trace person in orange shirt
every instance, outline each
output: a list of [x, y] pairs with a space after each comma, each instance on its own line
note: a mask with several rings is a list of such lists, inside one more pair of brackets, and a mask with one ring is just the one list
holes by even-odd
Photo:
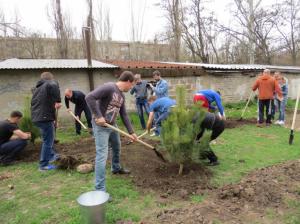
[[271, 73], [269, 69], [264, 69], [263, 74], [258, 77], [254, 84], [252, 88], [253, 91], [256, 91], [257, 88], [259, 92], [258, 97], [259, 117], [257, 126], [261, 128], [264, 121], [264, 109], [266, 112], [266, 124], [268, 127], [271, 123], [272, 110], [272, 106], [274, 98], [274, 93], [277, 93], [279, 101], [280, 100], [282, 100], [282, 92], [280, 87], [278, 83], [274, 77], [272, 77], [270, 73]]

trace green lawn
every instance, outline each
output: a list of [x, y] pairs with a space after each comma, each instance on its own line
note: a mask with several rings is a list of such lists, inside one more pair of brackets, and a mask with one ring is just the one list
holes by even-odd
[[[8, 167], [0, 167], [0, 176], [5, 174], [13, 176], [11, 178], [0, 180], [0, 223], [6, 223], [10, 224], [17, 223], [27, 224], [40, 223], [81, 223], [79, 206], [77, 204], [76, 199], [81, 193], [89, 191], [93, 189], [93, 174], [84, 175], [76, 173], [75, 171], [52, 171], [40, 173], [37, 169], [37, 163], [24, 163]], [[212, 147], [220, 159], [221, 165], [211, 168], [213, 172], [212, 183], [218, 186], [228, 183], [239, 181], [243, 176], [252, 170], [289, 160], [300, 158], [300, 132], [295, 133], [294, 143], [292, 146], [288, 145], [289, 130], [281, 127], [258, 128], [254, 126], [245, 126], [235, 129], [227, 129], [219, 138], [217, 144]], [[131, 220], [137, 222], [154, 211], [159, 211], [161, 208], [178, 206], [183, 202], [175, 201], [167, 205], [163, 205], [157, 202], [157, 196], [148, 194], [144, 195], [138, 192], [129, 181], [107, 174], [107, 187], [114, 200], [113, 202], [107, 205], [107, 223], [114, 223], [118, 220]], [[66, 129], [57, 131], [58, 138], [63, 142], [77, 141], [79, 137], [74, 137], [74, 128]], [[300, 223], [296, 221], [299, 216], [299, 212], [289, 216], [284, 216], [283, 223]], [[195, 195], [191, 197], [190, 201], [196, 203], [201, 203], [206, 197]], [[296, 211], [300, 210], [299, 203], [292, 201], [286, 203]], [[140, 127], [136, 115], [130, 115], [136, 127]], [[251, 117], [255, 116], [255, 104], [251, 116], [251, 111], [247, 116]], [[10, 189], [8, 185], [13, 185], [15, 189]], [[235, 116], [242, 111], [238, 110]], [[142, 132], [139, 128], [137, 132]]]

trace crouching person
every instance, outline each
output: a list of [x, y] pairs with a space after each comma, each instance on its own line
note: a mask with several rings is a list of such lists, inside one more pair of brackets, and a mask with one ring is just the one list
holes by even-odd
[[18, 124], [22, 118], [22, 113], [18, 111], [14, 111], [10, 114], [10, 118], [6, 120], [0, 122], [0, 164], [5, 165], [3, 166], [11, 165], [14, 161], [15, 157], [24, 149], [27, 144], [27, 140], [31, 138], [31, 133], [26, 133], [20, 130], [18, 126]]
[[150, 104], [149, 114], [149, 118], [147, 124], [147, 130], [150, 131], [150, 129], [151, 129], [154, 117], [157, 118], [154, 120], [155, 130], [155, 135], [158, 136], [160, 135], [161, 125], [162, 121], [166, 120], [170, 112], [170, 108], [176, 105], [176, 101], [168, 97], [157, 98], [156, 96], [151, 96], [148, 100], [149, 106]]
[[[197, 136], [197, 140], [200, 141], [203, 136], [204, 132], [207, 130], [211, 130], [212, 132], [211, 131], [210, 141], [211, 141], [217, 138], [224, 131], [225, 127], [225, 125], [224, 120], [217, 115], [207, 112], [204, 119], [201, 123], [201, 128], [200, 132]], [[212, 166], [219, 165], [218, 157], [216, 155], [208, 144], [208, 148], [202, 152], [199, 156], [200, 159], [206, 159], [210, 160], [208, 165]], [[196, 117], [194, 123], [199, 117], [199, 113]]]

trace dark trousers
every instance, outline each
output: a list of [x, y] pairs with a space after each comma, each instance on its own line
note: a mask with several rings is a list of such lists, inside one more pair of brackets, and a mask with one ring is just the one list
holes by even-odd
[[146, 126], [144, 117], [144, 113], [145, 111], [148, 116], [149, 114], [149, 106], [147, 100], [148, 99], [138, 99], [137, 97], [136, 102], [136, 107], [137, 111], [140, 121], [142, 128], [142, 129], [146, 129]]
[[[89, 128], [92, 128], [91, 120], [92, 118], [91, 113], [86, 103], [85, 105], [81, 106], [75, 105], [75, 110], [74, 114], [80, 118], [81, 118], [81, 115], [84, 110], [85, 115], [88, 125]], [[81, 134], [81, 126], [79, 122], [75, 121], [75, 125], [76, 131], [77, 134]]]
[[25, 148], [27, 144], [27, 140], [21, 139], [14, 139], [16, 140], [11, 140], [0, 145], [0, 162], [4, 164], [8, 164], [13, 161], [18, 153], [19, 153]]
[[[210, 140], [211, 141], [217, 138], [223, 132], [225, 128], [225, 124], [223, 120], [219, 119], [216, 115], [210, 113], [206, 115], [206, 116], [201, 124], [201, 130], [199, 134], [197, 136], [197, 140], [201, 140], [201, 138], [203, 135], [206, 129], [210, 130], [212, 131], [211, 135]], [[213, 151], [209, 145], [208, 148], [208, 149], [203, 151], [200, 156], [202, 160], [203, 159], [207, 159], [206, 158], [210, 160], [210, 162], [216, 162], [218, 159], [214, 152]]]
[[263, 123], [264, 121], [264, 111], [266, 114], [266, 123], [271, 123], [272, 113], [273, 104], [273, 100], [269, 99], [267, 100], [259, 100], [259, 123]]

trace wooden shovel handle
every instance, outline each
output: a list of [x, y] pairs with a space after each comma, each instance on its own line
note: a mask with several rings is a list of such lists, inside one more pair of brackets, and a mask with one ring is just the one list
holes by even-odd
[[[138, 139], [142, 137], [148, 133], [148, 131], [145, 131], [145, 132], [138, 136]], [[154, 131], [156, 128], [155, 126], [154, 128], [150, 129], [150, 132]]]
[[254, 92], [252, 90], [251, 93], [246, 104], [246, 106], [245, 106], [241, 115], [242, 118], [244, 114], [246, 110], [246, 108], [247, 108], [249, 103], [252, 98], [252, 96]]
[[[131, 138], [133, 137], [129, 134], [119, 129], [114, 126], [107, 123], [105, 123], [106, 126], [126, 136], [130, 138]], [[139, 139], [136, 140], [136, 141], [142, 144], [151, 149], [152, 149], [156, 148], [152, 146], [147, 143], [142, 141]]]
[[77, 118], [79, 117], [76, 117], [72, 111], [68, 111], [75, 120], [85, 129], [87, 129], [87, 127]]
[[294, 130], [295, 123], [296, 117], [298, 106], [300, 94], [300, 87], [298, 90], [297, 96], [296, 103], [294, 111], [293, 119], [292, 123], [291, 130]]

